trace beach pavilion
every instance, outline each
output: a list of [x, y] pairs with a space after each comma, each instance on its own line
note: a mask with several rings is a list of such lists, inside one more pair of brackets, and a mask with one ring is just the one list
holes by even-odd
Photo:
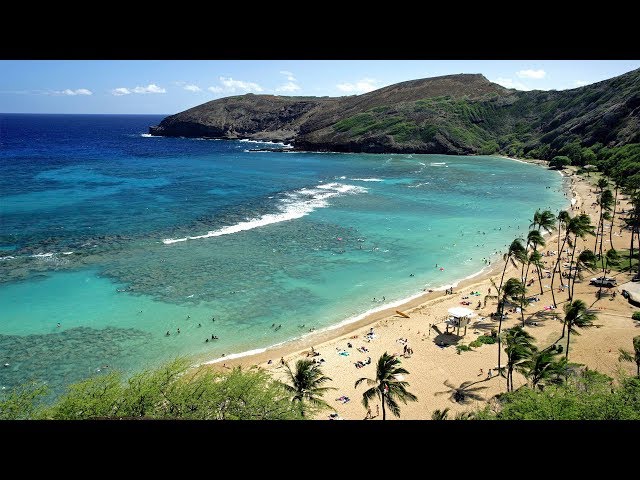
[[448, 318], [445, 323], [447, 323], [447, 332], [450, 325], [457, 328], [457, 335], [459, 336], [460, 327], [464, 327], [464, 332], [463, 336], [466, 335], [467, 329], [470, 319], [476, 315], [471, 309], [462, 307], [455, 307], [448, 309]]

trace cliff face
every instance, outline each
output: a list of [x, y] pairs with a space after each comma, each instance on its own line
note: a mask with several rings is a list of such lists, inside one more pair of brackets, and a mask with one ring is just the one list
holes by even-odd
[[540, 91], [522, 92], [502, 87], [474, 74], [454, 75], [402, 82], [361, 95], [335, 98], [299, 97], [283, 97], [267, 95], [245, 95], [215, 100], [166, 118], [158, 126], [149, 128], [153, 135], [228, 138], [245, 138], [292, 142], [297, 150], [360, 152], [409, 152], [465, 154], [504, 152], [517, 155], [534, 150], [542, 159], [577, 139], [585, 146], [600, 142], [606, 145], [617, 146], [640, 141], [640, 69], [591, 85], [565, 91]]
[[294, 97], [286, 97], [246, 94], [248, 95], [228, 97], [208, 102], [164, 119], [158, 126], [150, 127], [150, 134], [162, 136], [206, 137], [235, 139], [247, 138], [261, 140], [292, 141], [298, 133], [300, 126], [319, 106], [336, 102], [336, 98]]

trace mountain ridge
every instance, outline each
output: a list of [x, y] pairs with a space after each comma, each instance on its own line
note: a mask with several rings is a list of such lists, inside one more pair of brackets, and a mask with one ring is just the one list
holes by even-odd
[[640, 68], [619, 76], [589, 85], [562, 91], [516, 91], [491, 82], [480, 74], [459, 74], [404, 81], [363, 94], [341, 97], [293, 97], [248, 94], [217, 99], [167, 117], [148, 130], [151, 135], [264, 140], [290, 142], [296, 150], [383, 153], [503, 154], [550, 159], [568, 145], [576, 142], [585, 147], [598, 143], [608, 146], [619, 146], [640, 142]]

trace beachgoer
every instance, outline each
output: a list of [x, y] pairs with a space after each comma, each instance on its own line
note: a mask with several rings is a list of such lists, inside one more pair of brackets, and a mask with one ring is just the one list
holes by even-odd
[[283, 357], [282, 356], [280, 361], [281, 365], [285, 365], [285, 362]]
[[166, 336], [170, 336], [170, 332], [168, 330], [166, 333]]
[[200, 322], [198, 325], [198, 327], [201, 327], [202, 326]]
[[177, 329], [177, 333], [179, 334], [180, 333], [180, 329], [178, 327]]
[[493, 374], [492, 376], [492, 371], [490, 368], [488, 371], [488, 377], [489, 379], [492, 378]]
[[205, 340], [205, 343], [208, 343], [209, 341], [209, 340], [207, 337]]
[[61, 326], [61, 324], [59, 323], [57, 323], [57, 327], [60, 328]]
[[478, 376], [484, 375], [482, 374], [484, 373], [482, 368], [480, 368], [480, 374], [479, 372]]

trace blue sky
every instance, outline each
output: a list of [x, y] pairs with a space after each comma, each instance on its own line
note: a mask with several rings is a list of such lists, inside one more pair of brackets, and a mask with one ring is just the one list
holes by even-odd
[[520, 90], [565, 90], [610, 78], [640, 67], [640, 61], [597, 60], [451, 60], [241, 60], [144, 60], [140, 61], [86, 60], [59, 61], [55, 60], [0, 61], [0, 113], [84, 113], [169, 114], [178, 112], [213, 99], [250, 92], [281, 95], [337, 96], [358, 94], [406, 80], [458, 73], [481, 73], [491, 81]]

